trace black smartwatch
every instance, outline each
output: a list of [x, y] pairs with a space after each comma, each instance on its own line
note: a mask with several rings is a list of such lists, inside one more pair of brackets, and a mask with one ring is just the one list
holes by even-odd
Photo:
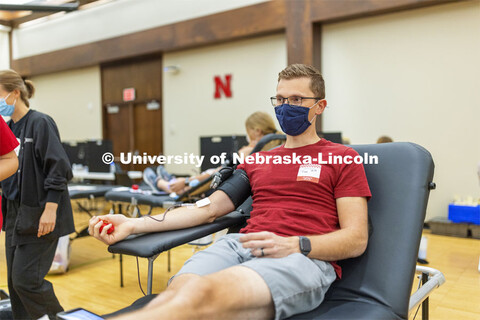
[[306, 256], [310, 253], [311, 249], [311, 243], [309, 239], [307, 237], [303, 236], [299, 236], [299, 244], [301, 253]]

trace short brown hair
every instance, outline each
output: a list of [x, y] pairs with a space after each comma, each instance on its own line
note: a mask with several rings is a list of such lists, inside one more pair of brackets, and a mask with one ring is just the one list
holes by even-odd
[[25, 80], [16, 72], [12, 70], [4, 70], [0, 72], [0, 85], [8, 92], [12, 92], [18, 89], [20, 92], [20, 97], [27, 107], [29, 107], [29, 100], [33, 95], [35, 91], [34, 83], [29, 80]]
[[303, 64], [292, 64], [287, 67], [280, 72], [278, 77], [278, 81], [282, 80], [280, 79], [288, 80], [300, 78], [308, 78], [311, 80], [310, 85], [310, 89], [315, 95], [321, 99], [325, 99], [325, 85], [324, 80], [321, 74], [315, 67]]
[[393, 139], [391, 137], [387, 136], [380, 136], [377, 141], [377, 143], [388, 143], [393, 142]]

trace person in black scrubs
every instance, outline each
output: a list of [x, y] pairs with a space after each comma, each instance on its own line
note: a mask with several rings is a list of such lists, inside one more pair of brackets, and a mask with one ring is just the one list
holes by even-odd
[[25, 80], [13, 70], [0, 71], [0, 97], [6, 101], [0, 115], [12, 117], [7, 124], [20, 142], [19, 167], [15, 174], [2, 182], [2, 211], [4, 215], [4, 229], [6, 233], [6, 252], [8, 285], [14, 319], [37, 319], [45, 315], [54, 320], [57, 313], [63, 310], [54, 292], [52, 284], [44, 279], [50, 268], [54, 257], [59, 237], [74, 232], [72, 210], [66, 183], [72, 178], [72, 171], [66, 154], [61, 143], [57, 127], [52, 118], [45, 114], [29, 109], [29, 100], [34, 92], [33, 82]]

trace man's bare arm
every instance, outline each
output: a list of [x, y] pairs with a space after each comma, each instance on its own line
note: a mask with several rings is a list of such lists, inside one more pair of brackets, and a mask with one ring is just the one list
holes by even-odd
[[10, 176], [15, 173], [18, 167], [18, 160], [15, 151], [11, 151], [11, 152], [2, 156], [0, 156], [0, 181]]
[[308, 236], [312, 245], [312, 250], [307, 257], [327, 261], [335, 261], [359, 256], [365, 251], [368, 240], [368, 211], [366, 198], [362, 197], [346, 197], [337, 199], [337, 210], [339, 219], [340, 229], [334, 232], [322, 235], [312, 236]]
[[[213, 222], [217, 218], [229, 213], [235, 209], [233, 204], [229, 197], [222, 191], [217, 191], [208, 197], [210, 204], [199, 208], [195, 206], [190, 208], [186, 207], [182, 207], [168, 212], [163, 222], [159, 222], [149, 218], [145, 217], [139, 219], [135, 219], [135, 226], [134, 233], [145, 233], [162, 231], [182, 229]], [[162, 219], [164, 214], [153, 216], [157, 219]]]
[[[324, 235], [307, 235], [311, 242], [312, 250], [307, 257], [327, 261], [335, 261], [358, 256], [364, 252], [368, 241], [368, 226], [367, 205], [365, 197], [347, 197], [337, 199], [337, 210], [339, 218], [340, 230], [335, 231]], [[295, 236], [291, 237], [286, 237], [278, 236], [271, 232], [260, 232], [247, 234], [241, 237], [240, 240], [245, 248], [250, 248], [255, 256], [262, 257], [262, 251], [264, 256], [272, 258], [280, 258], [291, 254], [300, 252], [299, 241], [299, 237]]]
[[[107, 215], [90, 219], [89, 228], [89, 234], [109, 245], [124, 239], [131, 234], [157, 232], [187, 228], [211, 222], [235, 209], [233, 204], [229, 197], [222, 191], [217, 191], [208, 197], [210, 204], [199, 208], [195, 206], [191, 208], [183, 207], [169, 211], [166, 215], [162, 213], [158, 215], [153, 216], [157, 221], [148, 217], [136, 218], [128, 218], [122, 215]], [[104, 220], [109, 225], [102, 228], [102, 232], [99, 231], [103, 223], [99, 220]], [[111, 234], [106, 234], [113, 224], [114, 230]]]

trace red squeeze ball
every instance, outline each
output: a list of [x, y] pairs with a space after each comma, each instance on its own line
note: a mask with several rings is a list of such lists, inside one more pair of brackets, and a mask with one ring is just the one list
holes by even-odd
[[[104, 221], [106, 220], [101, 220], [103, 223], [100, 228], [99, 231], [101, 233], [104, 227], [108, 225], [109, 224], [111, 223]], [[112, 223], [112, 226], [107, 230], [107, 234], [111, 234], [114, 230], [114, 226]]]

